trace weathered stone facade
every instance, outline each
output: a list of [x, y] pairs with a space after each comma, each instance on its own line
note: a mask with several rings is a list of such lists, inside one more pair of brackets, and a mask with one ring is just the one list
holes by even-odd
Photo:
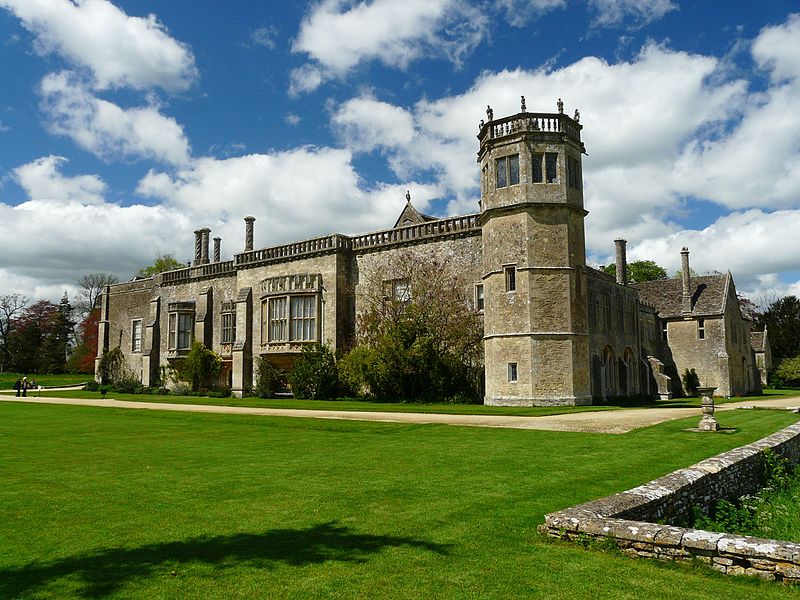
[[[704, 371], [702, 385], [714, 385], [724, 395], [755, 387], [748, 333], [735, 305], [727, 302], [719, 313], [668, 314], [639, 288], [586, 266], [585, 259], [581, 124], [563, 113], [520, 113], [481, 124], [478, 136], [481, 179], [481, 211], [477, 214], [438, 219], [417, 212], [409, 198], [393, 228], [357, 236], [331, 235], [261, 249], [253, 249], [254, 216], [246, 216], [244, 250], [228, 261], [219, 260], [220, 239], [215, 237], [213, 259], [209, 259], [209, 228], [195, 231], [195, 257], [189, 267], [107, 287], [103, 295], [98, 362], [107, 349], [120, 346], [131, 369], [149, 386], [161, 379], [163, 367], [174, 366], [188, 351], [192, 340], [201, 341], [224, 358], [222, 380], [239, 396], [252, 386], [255, 357], [265, 356], [275, 365], [289, 370], [304, 345], [321, 341], [336, 351], [349, 349], [355, 339], [358, 313], [363, 309], [367, 282], [379, 278], [396, 287], [404, 285], [391, 270], [399, 255], [432, 258], [451, 271], [484, 318], [485, 403], [501, 405], [587, 404], [596, 398], [642, 394], [667, 396], [678, 380], [674, 373], [685, 364]], [[709, 343], [693, 345], [681, 319], [688, 316], [708, 319]], [[625, 273], [624, 240], [617, 240], [618, 273]], [[670, 328], [669, 342], [659, 337], [664, 321]]]

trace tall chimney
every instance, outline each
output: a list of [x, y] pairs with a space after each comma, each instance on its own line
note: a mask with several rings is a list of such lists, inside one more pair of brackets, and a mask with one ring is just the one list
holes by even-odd
[[627, 273], [626, 240], [622, 239], [615, 240], [616, 258], [616, 282], [623, 286], [628, 284]]
[[200, 230], [202, 235], [201, 255], [200, 260], [201, 264], [209, 264], [209, 242], [210, 228], [204, 228]]
[[244, 219], [246, 224], [245, 233], [245, 246], [244, 250], [249, 251], [253, 250], [254, 225], [255, 217], [251, 216], [246, 216]]
[[681, 252], [682, 264], [682, 313], [689, 313], [692, 311], [691, 300], [692, 295], [691, 290], [691, 279], [689, 261], [689, 251], [687, 247], [683, 247]]
[[215, 262], [220, 262], [221, 258], [221, 250], [220, 246], [221, 242], [221, 237], [214, 237], [213, 240], [214, 241], [213, 260]]
[[191, 265], [197, 265], [201, 264], [202, 248], [202, 230], [200, 229], [194, 231], [195, 237], [195, 253], [194, 260]]

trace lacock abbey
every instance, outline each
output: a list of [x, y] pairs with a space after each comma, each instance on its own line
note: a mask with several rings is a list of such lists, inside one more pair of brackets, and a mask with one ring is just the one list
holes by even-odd
[[741, 315], [732, 274], [697, 276], [691, 271], [688, 248], [681, 249], [682, 277], [643, 283], [626, 281], [626, 240], [616, 240], [616, 278], [586, 265], [582, 163], [584, 151], [578, 114], [566, 115], [559, 100], [557, 113], [527, 113], [523, 102], [520, 113], [495, 120], [490, 108], [478, 134], [481, 195], [480, 213], [440, 219], [418, 213], [407, 196], [407, 204], [392, 228], [353, 236], [336, 234], [265, 248], [253, 248], [254, 217], [245, 217], [244, 249], [227, 262], [220, 259], [220, 238], [214, 238], [213, 256], [209, 256], [210, 229], [196, 230], [194, 259], [189, 267], [107, 287], [103, 293], [97, 365], [104, 352], [119, 345], [132, 369], [147, 387], [159, 379], [162, 367], [173, 366], [187, 354], [194, 339], [223, 356], [222, 379], [239, 397], [253, 385], [254, 360], [261, 356], [288, 370], [305, 345], [321, 342], [337, 352], [353, 342], [369, 274], [382, 273], [388, 294], [396, 298], [409, 292], [402, 278], [390, 271], [398, 253], [434, 258], [468, 279], [468, 293], [484, 322], [485, 405], [590, 405], [594, 399], [634, 395], [669, 397], [681, 391], [680, 374], [694, 368], [702, 385], [725, 397], [761, 391], [771, 359], [766, 332], [751, 332], [751, 322]]

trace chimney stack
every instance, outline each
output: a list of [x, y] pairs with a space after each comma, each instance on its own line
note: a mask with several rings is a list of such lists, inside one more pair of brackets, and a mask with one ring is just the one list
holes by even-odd
[[201, 241], [202, 239], [201, 249], [200, 264], [209, 264], [209, 242], [210, 228], [204, 228], [199, 231], [201, 231]]
[[221, 238], [219, 237], [213, 237], [214, 244], [214, 248], [213, 253], [214, 251], [213, 260], [215, 262], [220, 262], [221, 258], [221, 248], [220, 250]]
[[626, 240], [622, 239], [615, 240], [616, 254], [616, 282], [619, 284], [624, 286], [628, 284], [627, 273]]
[[191, 264], [195, 266], [201, 264], [202, 248], [202, 229], [194, 230], [195, 240], [195, 254], [193, 262]]
[[249, 251], [253, 250], [254, 225], [255, 217], [251, 216], [246, 216], [244, 219], [246, 224], [245, 235], [245, 246], [244, 250]]
[[682, 313], [690, 313], [692, 310], [691, 299], [692, 295], [691, 290], [691, 279], [689, 261], [689, 252], [688, 248], [684, 246], [681, 251], [682, 265]]

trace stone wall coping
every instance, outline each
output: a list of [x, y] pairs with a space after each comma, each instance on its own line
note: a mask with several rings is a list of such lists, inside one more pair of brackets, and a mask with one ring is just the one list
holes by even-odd
[[729, 485], [725, 498], [739, 496], [736, 486], [752, 485], [752, 482], [740, 482], [740, 470], [752, 475], [752, 469], [765, 449], [770, 449], [794, 466], [800, 463], [800, 422], [753, 443], [725, 452], [631, 489], [546, 515], [545, 522], [538, 528], [543, 534], [570, 539], [586, 537], [615, 539], [626, 554], [672, 560], [698, 558], [710, 563], [713, 569], [732, 574], [746, 574], [800, 584], [800, 543], [686, 528], [629, 518], [633, 514], [671, 514], [680, 503], [687, 507], [702, 500], [706, 505], [723, 497], [718, 488]]

